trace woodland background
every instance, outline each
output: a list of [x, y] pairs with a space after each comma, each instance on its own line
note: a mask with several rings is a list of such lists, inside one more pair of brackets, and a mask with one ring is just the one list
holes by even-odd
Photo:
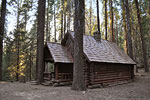
[[[0, 33], [1, 44], [3, 40], [3, 57], [1, 51], [0, 53], [2, 57], [2, 64], [0, 67], [2, 75], [0, 75], [0, 79], [7, 80], [18, 80], [18, 77], [25, 76], [25, 80], [28, 81], [35, 79], [36, 77], [37, 69], [36, 71], [37, 66], [36, 62], [38, 58], [36, 58], [37, 44], [37, 18], [38, 0], [8, 0], [7, 2], [5, 26], [4, 34], [2, 34], [2, 28], [0, 28]], [[100, 18], [100, 30], [102, 37], [102, 39], [106, 39], [110, 41], [114, 42], [123, 50], [137, 63], [137, 67], [139, 68], [143, 67], [147, 73], [149, 71], [150, 61], [150, 4], [150, 0], [108, 0], [99, 0], [102, 4], [102, 12]], [[44, 41], [56, 42], [60, 43], [68, 29], [73, 31], [74, 17], [74, 5], [73, 0], [46, 0], [45, 24], [45, 28], [44, 35], [45, 33]], [[89, 35], [93, 35], [93, 32], [97, 31], [97, 25], [96, 4], [96, 0], [85, 0], [85, 34]], [[11, 31], [8, 30], [9, 22], [8, 20], [9, 16], [13, 16], [17, 19], [14, 25], [16, 27]], [[2, 2], [0, 2], [1, 18], [1, 22], [3, 21], [2, 18], [3, 7]]]

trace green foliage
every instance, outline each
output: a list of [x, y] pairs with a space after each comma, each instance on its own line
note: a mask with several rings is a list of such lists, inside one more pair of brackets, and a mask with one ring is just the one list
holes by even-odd
[[[26, 29], [27, 25], [28, 20], [29, 22], [30, 17], [28, 13], [31, 11], [33, 6], [32, 7], [33, 0], [24, 0], [23, 2], [19, 2], [19, 6], [17, 6], [18, 4], [18, 2], [14, 0], [11, 0], [8, 4], [15, 8], [16, 10], [18, 7], [19, 11], [18, 12], [19, 16], [17, 21], [17, 25], [13, 32], [10, 32], [10, 36], [9, 34], [5, 39], [5, 44], [6, 44], [4, 48], [4, 63], [3, 61], [4, 69], [3, 67], [4, 79], [6, 80], [10, 79], [11, 80], [15, 80], [17, 73], [19, 76], [20, 77], [26, 77], [27, 80], [27, 74], [26, 76], [29, 66], [29, 62], [33, 62], [33, 61], [35, 58], [35, 50], [37, 48], [33, 46], [36, 44], [36, 31], [34, 31], [34, 34], [29, 34]], [[34, 55], [34, 59], [30, 60], [32, 59], [29, 60], [29, 55], [33, 58]], [[34, 48], [32, 47], [36, 48], [34, 50], [30, 48]], [[32, 64], [33, 65], [29, 67], [31, 67], [34, 65]], [[32, 50], [33, 50], [33, 51], [29, 51]], [[30, 55], [31, 54], [33, 55]]]
[[[9, 80], [10, 78], [15, 81], [16, 73], [17, 73], [21, 76], [25, 76], [26, 80], [28, 80], [29, 71], [31, 68], [31, 75], [33, 80], [35, 76], [36, 60], [37, 38], [37, 18], [35, 18], [37, 15], [37, 0], [19, 0], [20, 3], [19, 6], [19, 19], [18, 26], [17, 28], [17, 24], [15, 28], [12, 32], [6, 34], [4, 38], [4, 45], [3, 66], [3, 79], [5, 80]], [[126, 38], [125, 25], [124, 20], [127, 17], [123, 18], [123, 13], [124, 15], [125, 11], [122, 6], [122, 2], [120, 2], [117, 0], [113, 0], [114, 24], [114, 30], [116, 42], [119, 47], [123, 50], [126, 51]], [[55, 14], [56, 16], [56, 23], [57, 39], [59, 43], [61, 40], [60, 38], [62, 33], [61, 32], [61, 17], [62, 5], [61, 0], [49, 0], [49, 2], [46, 7], [48, 15], [48, 17], [46, 13], [45, 18], [49, 17], [48, 20], [45, 20], [46, 24], [48, 21], [48, 29], [49, 41], [54, 42], [54, 3], [56, 8]], [[131, 31], [131, 35], [133, 43], [134, 56], [134, 60], [138, 63], [138, 67], [143, 65], [142, 51], [141, 46], [142, 48], [141, 42], [138, 23], [137, 18], [137, 14], [135, 5], [134, 0], [129, 1], [130, 12], [131, 12], [130, 16], [131, 26], [132, 24]], [[140, 0], [140, 10], [142, 21], [143, 30], [145, 43], [146, 43], [147, 55], [148, 61], [150, 61], [150, 33], [150, 1], [148, 0]], [[94, 31], [98, 30], [97, 29], [97, 17], [94, 11], [95, 7], [90, 8], [88, 3], [86, 6], [85, 13], [85, 34], [89, 35], [93, 35]], [[66, 13], [66, 23], [67, 25], [65, 26], [66, 30], [70, 30], [69, 29], [73, 30], [74, 12], [74, 6], [72, 0], [64, 0], [64, 8], [63, 12], [64, 16]], [[18, 0], [9, 0], [8, 5], [12, 7], [15, 13], [11, 12], [7, 8], [7, 17], [11, 14], [15, 16], [16, 18], [17, 12], [17, 6], [18, 8], [17, 2]], [[103, 5], [103, 14], [102, 12], [103, 18], [101, 18], [101, 29], [102, 37], [104, 40], [105, 30], [105, 9], [104, 0], [101, 0], [101, 1]], [[110, 13], [109, 0], [107, 0], [108, 2], [107, 6], [108, 10], [107, 12], [108, 16], [108, 28], [108, 39], [109, 41], [111, 31], [110, 22], [111, 22], [110, 17]], [[27, 30], [27, 28], [31, 21], [33, 24], [30, 30]], [[19, 55], [19, 68], [17, 71], [17, 59]], [[93, 2], [92, 6], [95, 5], [95, 0], [92, 0]], [[85, 2], [92, 2], [89, 0]], [[6, 26], [8, 26], [8, 23], [6, 23]], [[90, 23], [91, 25], [91, 31], [90, 28]], [[19, 49], [18, 46], [18, 41], [19, 43]], [[46, 33], [46, 28], [45, 30], [45, 35]], [[90, 11], [91, 13], [91, 18], [90, 15]], [[70, 24], [70, 27], [67, 26]], [[31, 13], [35, 13], [31, 15]], [[63, 18], [63, 22], [65, 21]], [[7, 29], [6, 27], [6, 31], [7, 33]], [[18, 52], [19, 50], [19, 54], [18, 56]], [[70, 17], [70, 22], [69, 20]], [[90, 22], [91, 19], [91, 24]], [[127, 30], [127, 25], [126, 28]], [[46, 36], [45, 39], [46, 41]]]

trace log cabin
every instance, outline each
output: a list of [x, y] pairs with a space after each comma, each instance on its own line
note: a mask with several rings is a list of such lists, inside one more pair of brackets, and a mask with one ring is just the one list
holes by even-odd
[[[84, 61], [84, 77], [86, 85], [87, 86], [93, 85], [106, 83], [110, 83], [124, 81], [133, 80], [134, 78], [134, 68], [135, 62], [118, 47], [115, 43], [105, 40], [101, 39], [101, 43], [99, 40], [97, 33], [94, 33], [94, 36], [84, 35], [83, 37], [83, 41]], [[67, 32], [64, 37], [60, 44], [58, 43], [47, 42], [45, 45], [44, 50], [44, 59], [45, 65], [44, 70], [45, 68], [44, 75], [44, 79], [45, 79], [56, 82], [72, 82], [73, 78], [73, 64], [74, 58], [73, 60], [74, 42], [74, 32]], [[53, 69], [54, 70], [49, 70], [49, 69]]]

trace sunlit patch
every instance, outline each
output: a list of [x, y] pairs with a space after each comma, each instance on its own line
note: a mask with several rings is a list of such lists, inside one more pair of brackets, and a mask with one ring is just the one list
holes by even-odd
[[0, 84], [5, 84], [9, 82], [2, 82], [4, 81], [0, 82]]

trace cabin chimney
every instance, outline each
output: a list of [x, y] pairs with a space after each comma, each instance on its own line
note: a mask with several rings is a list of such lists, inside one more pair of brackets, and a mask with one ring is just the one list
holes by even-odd
[[101, 40], [100, 41], [100, 36], [99, 31], [97, 31], [93, 33], [93, 36], [95, 40], [100, 42]]

